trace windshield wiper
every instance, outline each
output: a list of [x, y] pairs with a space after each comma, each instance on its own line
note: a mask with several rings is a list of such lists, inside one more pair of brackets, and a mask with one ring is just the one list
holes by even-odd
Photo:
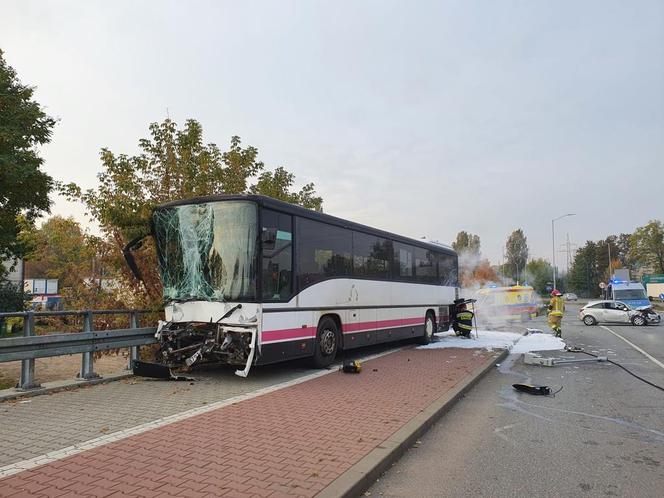
[[218, 323], [231, 315], [235, 310], [240, 309], [242, 308], [242, 304], [237, 304], [229, 309], [220, 319], [218, 319], [216, 323]]
[[209, 299], [205, 299], [200, 297], [190, 297], [186, 298], [174, 298], [165, 300], [166, 303], [182, 303], [196, 301], [210, 301]]

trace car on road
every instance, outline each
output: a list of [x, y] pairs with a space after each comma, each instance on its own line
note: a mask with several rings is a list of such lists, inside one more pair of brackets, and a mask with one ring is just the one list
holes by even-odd
[[572, 293], [566, 293], [562, 296], [565, 301], [576, 301], [578, 300], [578, 296], [576, 294]]
[[635, 309], [620, 301], [613, 300], [591, 301], [579, 310], [579, 318], [583, 321], [585, 325], [591, 326], [601, 322], [626, 323], [631, 323], [638, 326], [650, 324], [657, 324], [661, 322], [661, 317], [652, 308], [642, 307]]

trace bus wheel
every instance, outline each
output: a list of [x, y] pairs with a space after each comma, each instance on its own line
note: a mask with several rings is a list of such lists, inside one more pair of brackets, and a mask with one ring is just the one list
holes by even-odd
[[339, 332], [336, 322], [330, 317], [325, 317], [320, 320], [318, 327], [313, 362], [314, 366], [321, 368], [329, 366], [333, 362], [339, 347]]
[[418, 339], [419, 343], [424, 345], [432, 342], [435, 330], [435, 320], [433, 315], [431, 312], [427, 312], [425, 319], [424, 328], [424, 335]]

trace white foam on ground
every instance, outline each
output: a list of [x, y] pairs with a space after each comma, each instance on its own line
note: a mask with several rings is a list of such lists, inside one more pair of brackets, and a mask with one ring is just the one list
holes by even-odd
[[534, 333], [524, 336], [521, 333], [483, 330], [479, 330], [475, 338], [476, 333], [472, 332], [472, 338], [468, 339], [456, 336], [453, 332], [449, 332], [436, 334], [437, 341], [418, 348], [419, 349], [459, 348], [472, 349], [485, 349], [489, 351], [496, 349], [507, 349], [513, 354], [519, 354], [532, 351], [557, 350], [564, 350], [565, 342], [549, 333]]
[[534, 333], [522, 337], [514, 346], [511, 350], [511, 354], [519, 354], [534, 351], [557, 350], [564, 350], [566, 343], [560, 338], [556, 337], [552, 334], [548, 333]]

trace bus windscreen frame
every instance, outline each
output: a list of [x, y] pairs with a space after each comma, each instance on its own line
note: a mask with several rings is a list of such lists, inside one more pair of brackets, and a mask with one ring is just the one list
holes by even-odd
[[255, 302], [257, 296], [259, 241], [259, 223], [258, 206], [255, 202], [242, 200], [229, 200], [175, 205], [159, 208], [154, 211], [152, 221], [163, 287], [163, 296], [166, 301], [179, 302], [196, 300], [221, 302], [232, 301]]

